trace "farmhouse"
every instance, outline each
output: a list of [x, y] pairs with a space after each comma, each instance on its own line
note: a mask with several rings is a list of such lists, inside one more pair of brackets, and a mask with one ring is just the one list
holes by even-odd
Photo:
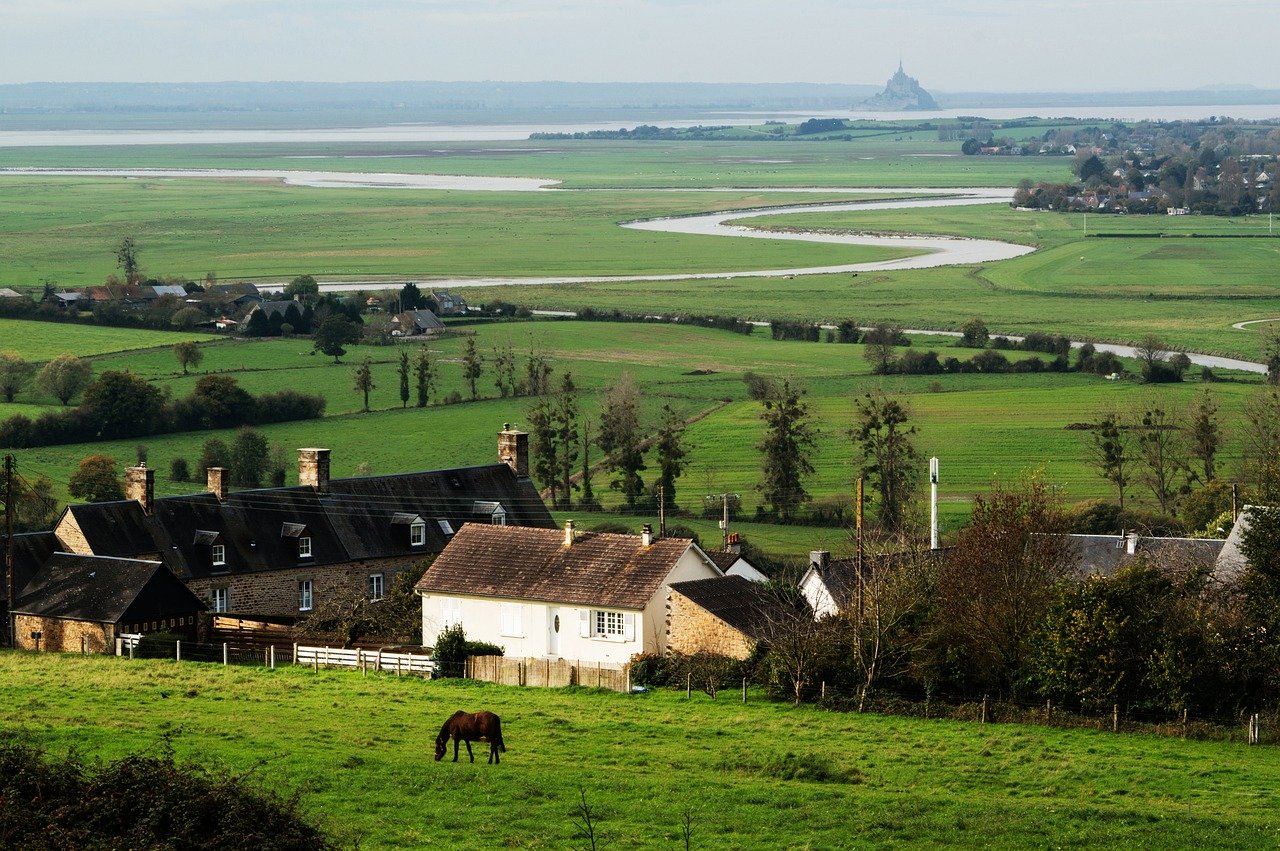
[[445, 326], [432, 311], [423, 309], [405, 311], [390, 318], [391, 336], [401, 337], [436, 334], [445, 330]]
[[58, 548], [78, 555], [159, 561], [217, 612], [291, 619], [308, 613], [322, 598], [362, 593], [379, 599], [398, 573], [417, 567], [425, 557], [441, 552], [458, 531], [474, 523], [554, 527], [554, 522], [528, 476], [528, 435], [506, 428], [499, 434], [500, 464], [393, 475], [330, 479], [330, 450], [317, 448], [299, 450], [299, 486], [229, 492], [227, 469], [209, 468], [207, 492], [174, 497], [154, 498], [154, 471], [145, 467], [127, 468], [125, 500], [68, 506], [54, 528]]
[[110, 652], [117, 637], [125, 633], [163, 632], [194, 640], [198, 616], [207, 606], [158, 561], [152, 561], [86, 556], [59, 552], [54, 554], [17, 597], [13, 608], [16, 646], [22, 649], [73, 652]]
[[769, 578], [741, 555], [738, 533], [731, 533], [728, 546], [725, 550], [706, 550], [707, 555], [725, 575], [741, 576], [753, 582], [764, 582]]
[[759, 642], [767, 639], [773, 624], [782, 622], [782, 605], [756, 583], [738, 575], [673, 583], [670, 587], [668, 610], [669, 634], [669, 651], [691, 655], [701, 651], [715, 653], [742, 660], [751, 656]]
[[453, 316], [466, 314], [468, 308], [467, 303], [462, 296], [443, 289], [433, 289], [428, 291], [425, 297], [429, 303], [435, 305], [434, 312], [440, 316]]
[[1175, 566], [1212, 565], [1217, 561], [1226, 541], [1221, 539], [1196, 539], [1169, 537], [1144, 536], [1132, 532], [1122, 535], [1095, 535], [1073, 534], [1068, 536], [1073, 552], [1075, 574], [1080, 578], [1091, 576], [1112, 577], [1121, 569], [1140, 560], [1153, 564]]
[[423, 636], [434, 636], [447, 627], [461, 624], [469, 638], [503, 645], [508, 656], [560, 658], [615, 665], [626, 664], [635, 653], [664, 653], [668, 647], [667, 616], [668, 589], [673, 583], [721, 576], [719, 571], [693, 540], [682, 538], [655, 538], [647, 527], [642, 535], [577, 532], [572, 520], [562, 530], [473, 525], [460, 529], [415, 587], [422, 600]]

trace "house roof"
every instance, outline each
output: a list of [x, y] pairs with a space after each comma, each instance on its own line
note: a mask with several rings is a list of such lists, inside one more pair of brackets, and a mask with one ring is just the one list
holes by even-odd
[[442, 330], [446, 327], [432, 311], [427, 309], [417, 309], [405, 311], [392, 317], [393, 324], [400, 326], [411, 326], [421, 332]]
[[1221, 539], [1199, 539], [1139, 536], [1133, 541], [1134, 552], [1129, 554], [1130, 536], [1106, 535], [1084, 535], [1074, 534], [1069, 536], [1076, 556], [1074, 571], [1080, 577], [1093, 575], [1112, 576], [1125, 566], [1140, 559], [1157, 566], [1170, 563], [1198, 562], [1205, 564], [1214, 563], [1226, 542]]
[[187, 293], [185, 287], [180, 285], [157, 285], [152, 287], [157, 297], [168, 296], [186, 297]]
[[292, 306], [301, 313], [303, 307], [300, 303], [293, 300], [284, 300], [280, 301], [263, 301], [256, 305], [254, 310], [261, 310], [266, 316], [270, 317], [278, 314], [282, 316], [286, 313], [290, 306]]
[[[821, 582], [837, 608], [843, 610], [855, 601], [858, 584], [858, 570], [856, 558], [830, 560], [825, 567], [812, 562], [807, 573], [814, 573]], [[863, 558], [863, 570], [892, 568], [912, 557], [911, 552], [892, 552], [890, 553], [866, 554]], [[948, 547], [928, 551], [928, 557], [934, 559], [945, 559]]]
[[0, 298], [25, 298], [22, 294], [10, 288], [4, 287], [0, 287]]
[[1216, 581], [1233, 582], [1239, 579], [1248, 566], [1248, 560], [1241, 549], [1243, 537], [1251, 526], [1252, 513], [1260, 508], [1264, 510], [1277, 510], [1273, 508], [1246, 505], [1240, 512], [1234, 525], [1216, 559], [1213, 577]]
[[778, 616], [786, 612], [786, 608], [777, 598], [765, 591], [757, 584], [741, 576], [731, 575], [720, 577], [673, 583], [670, 590], [681, 594], [731, 627], [756, 640], [761, 640], [767, 637], [771, 623], [778, 620]]
[[109, 623], [136, 621], [204, 610], [205, 604], [158, 562], [60, 553], [51, 555], [44, 567], [24, 588], [15, 600], [14, 611], [21, 614]]
[[462, 528], [426, 572], [415, 588], [424, 592], [641, 609], [655, 596], [679, 559], [694, 544], [690, 538], [659, 538], [646, 548], [640, 536], [603, 533], [580, 532], [571, 547], [565, 547], [563, 530], [471, 524]]
[[[48, 531], [33, 533], [15, 534], [13, 539], [15, 596], [20, 592], [57, 548], [57, 542], [53, 532]], [[7, 598], [7, 582], [0, 576], [0, 601]], [[0, 547], [5, 543], [0, 537]]]
[[713, 550], [704, 550], [706, 555], [722, 572], [727, 572], [742, 556], [738, 553], [729, 551]]
[[147, 516], [137, 500], [119, 500], [107, 502], [69, 505], [67, 509], [96, 554], [129, 559], [144, 554], [154, 554], [158, 552], [157, 544], [152, 537]]

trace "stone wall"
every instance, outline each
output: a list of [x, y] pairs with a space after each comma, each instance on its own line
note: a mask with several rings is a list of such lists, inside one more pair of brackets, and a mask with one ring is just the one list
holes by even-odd
[[719, 654], [742, 660], [747, 659], [753, 651], [755, 643], [753, 639], [721, 620], [677, 591], [671, 591], [668, 600], [668, 650], [673, 653], [692, 654], [701, 650]]
[[230, 588], [230, 613], [296, 617], [306, 613], [299, 610], [299, 582], [308, 579], [312, 582], [312, 609], [329, 599], [367, 593], [371, 574], [380, 573], [384, 574], [384, 591], [389, 591], [397, 574], [415, 567], [421, 560], [421, 554], [310, 568], [294, 567], [277, 571], [227, 574], [186, 580], [187, 587], [212, 607], [214, 588]]
[[41, 634], [38, 650], [54, 652], [81, 652], [83, 636], [87, 653], [114, 653], [115, 648], [116, 628], [111, 624], [17, 614], [16, 619], [16, 639], [18, 649], [37, 650], [37, 644], [31, 633], [38, 630]]

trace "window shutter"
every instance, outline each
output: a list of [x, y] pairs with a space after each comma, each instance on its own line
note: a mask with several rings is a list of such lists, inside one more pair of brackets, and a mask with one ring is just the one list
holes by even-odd
[[590, 611], [587, 609], [579, 609], [579, 630], [580, 636], [586, 638], [590, 637]]
[[635, 615], [632, 613], [623, 613], [624, 631], [624, 639], [627, 641], [635, 641]]

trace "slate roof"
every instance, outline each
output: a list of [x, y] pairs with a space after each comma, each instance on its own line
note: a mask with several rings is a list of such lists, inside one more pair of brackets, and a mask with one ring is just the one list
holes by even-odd
[[[815, 563], [811, 563], [810, 569], [816, 573], [838, 609], [843, 610], [856, 601], [858, 571], [856, 558], [832, 559], [825, 567], [820, 567]], [[863, 559], [864, 572], [872, 567], [890, 568], [910, 557], [910, 553], [900, 552], [896, 553], [866, 554]], [[936, 559], [945, 558], [948, 548], [929, 551], [929, 557]]]
[[[453, 530], [478, 519], [473, 510], [478, 500], [501, 503], [508, 524], [554, 529], [555, 523], [530, 480], [517, 478], [508, 465], [492, 464], [465, 468], [331, 480], [323, 493], [304, 486], [232, 491], [224, 503], [208, 492], [156, 499], [149, 517], [136, 500], [72, 505], [67, 510], [79, 526], [95, 554], [120, 558], [157, 557], [176, 575], [185, 579], [215, 575], [330, 565], [366, 559], [439, 553], [451, 539], [436, 521], [446, 519]], [[421, 516], [426, 522], [426, 541], [422, 547], [410, 547], [406, 517]], [[225, 546], [226, 565], [214, 568], [210, 548], [215, 541]], [[311, 537], [311, 557], [298, 558], [298, 537]]]
[[1252, 512], [1260, 508], [1264, 510], [1277, 510], [1273, 508], [1246, 505], [1240, 512], [1234, 525], [1216, 559], [1213, 577], [1215, 581], [1226, 582], [1233, 582], [1239, 579], [1248, 566], [1248, 560], [1240, 548], [1243, 536], [1250, 527]]
[[400, 330], [408, 330], [412, 333], [434, 332], [444, 330], [446, 326], [430, 309], [416, 309], [403, 312], [392, 317], [391, 324]]
[[720, 577], [674, 583], [670, 587], [733, 628], [756, 640], [764, 640], [768, 635], [770, 624], [788, 613], [786, 607], [773, 596], [760, 588], [758, 584], [738, 575]]
[[304, 307], [299, 303], [293, 300], [284, 300], [282, 301], [262, 301], [256, 306], [255, 310], [260, 310], [269, 318], [276, 314], [283, 316], [287, 311], [290, 306], [294, 306], [300, 313]]
[[1125, 536], [1111, 535], [1082, 535], [1074, 534], [1069, 536], [1076, 555], [1075, 574], [1081, 578], [1093, 575], [1111, 577], [1124, 567], [1140, 559], [1157, 567], [1167, 564], [1197, 563], [1214, 564], [1226, 541], [1219, 539], [1197, 539], [1141, 536], [1137, 539], [1134, 554], [1128, 553], [1128, 541]]
[[739, 553], [717, 550], [704, 550], [707, 557], [719, 568], [722, 573], [726, 572], [742, 557]]
[[[14, 580], [15, 596], [20, 592], [57, 548], [57, 540], [52, 532], [14, 534]], [[7, 583], [4, 577], [0, 575], [0, 600], [7, 599]], [[4, 570], [0, 560], [0, 574]], [[5, 543], [0, 537], [0, 547]]]
[[450, 543], [431, 565], [416, 586], [417, 591], [508, 599], [521, 599], [555, 603], [643, 609], [657, 593], [679, 559], [694, 544], [687, 538], [662, 538], [645, 547], [640, 536], [579, 531], [572, 547], [565, 548], [563, 530], [469, 524], [458, 531]]
[[49, 558], [45, 566], [24, 588], [15, 601], [13, 612], [37, 616], [81, 620], [102, 623], [130, 622], [197, 612], [205, 609], [205, 604], [158, 562], [56, 553]]

